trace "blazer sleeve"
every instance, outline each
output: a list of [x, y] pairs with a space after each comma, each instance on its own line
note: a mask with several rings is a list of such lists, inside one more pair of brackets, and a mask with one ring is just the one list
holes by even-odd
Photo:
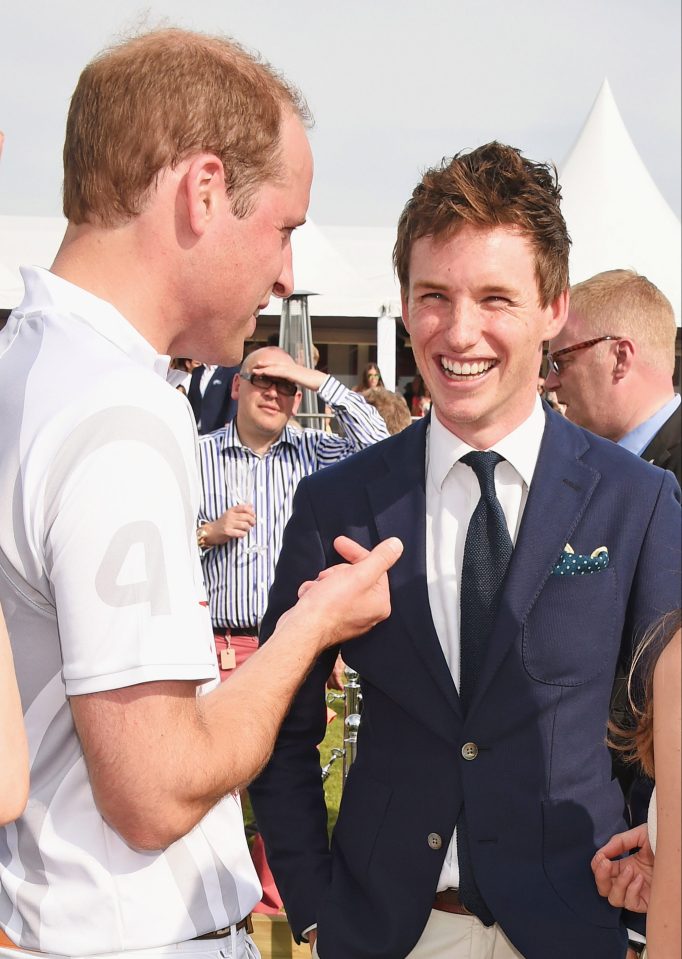
[[[264, 839], [268, 860], [284, 902], [296, 941], [301, 942], [301, 933], [316, 922], [319, 903], [330, 882], [330, 855], [327, 834], [327, 819], [318, 746], [324, 737], [326, 726], [325, 684], [337, 655], [336, 647], [321, 656], [302, 685], [282, 726], [270, 762], [251, 786], [249, 792], [259, 829]], [[260, 634], [261, 644], [267, 641], [281, 615], [296, 603], [298, 588], [303, 581], [315, 579], [320, 571], [339, 558], [326, 555], [308, 492], [308, 483], [305, 479], [299, 484], [294, 500], [292, 516], [287, 526]]]

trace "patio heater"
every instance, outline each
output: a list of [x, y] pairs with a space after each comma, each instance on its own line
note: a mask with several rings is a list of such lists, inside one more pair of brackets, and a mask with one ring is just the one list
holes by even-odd
[[[313, 368], [312, 353], [312, 335], [308, 301], [308, 297], [317, 294], [306, 290], [295, 290], [292, 295], [284, 299], [282, 305], [279, 335], [279, 346], [293, 357], [298, 364]], [[317, 393], [303, 388], [301, 402], [297, 416], [305, 427], [324, 429], [324, 418], [318, 414]]]

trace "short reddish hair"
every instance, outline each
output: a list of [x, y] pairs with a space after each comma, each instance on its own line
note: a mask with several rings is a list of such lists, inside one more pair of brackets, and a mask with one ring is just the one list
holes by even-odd
[[234, 213], [246, 217], [258, 185], [280, 175], [280, 130], [283, 112], [292, 111], [308, 124], [312, 119], [301, 94], [266, 64], [231, 40], [177, 29], [163, 29], [139, 36], [101, 52], [82, 72], [70, 103], [64, 149], [63, 213], [72, 223], [95, 222], [108, 226], [121, 224], [141, 212], [160, 172], [203, 150], [221, 158]]

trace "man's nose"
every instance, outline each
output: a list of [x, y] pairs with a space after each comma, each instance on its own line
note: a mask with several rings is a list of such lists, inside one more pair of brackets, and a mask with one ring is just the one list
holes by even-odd
[[561, 384], [560, 379], [551, 367], [550, 367], [545, 378], [545, 391], [555, 391]]
[[294, 288], [294, 281], [291, 242], [289, 240], [283, 254], [283, 263], [281, 273], [273, 287], [273, 295], [279, 298], [285, 298], [292, 295]]
[[447, 335], [448, 346], [456, 353], [464, 353], [478, 343], [481, 335], [481, 322], [476, 309], [473, 305], [465, 304], [454, 304], [448, 324]]

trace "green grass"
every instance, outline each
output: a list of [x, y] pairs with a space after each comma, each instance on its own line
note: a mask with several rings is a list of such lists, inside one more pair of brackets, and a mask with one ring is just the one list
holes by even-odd
[[[325, 797], [328, 815], [328, 831], [330, 835], [336, 823], [341, 798], [343, 771], [343, 761], [340, 757], [333, 765], [329, 776], [324, 785]], [[337, 718], [328, 724], [324, 741], [320, 747], [320, 762], [322, 767], [328, 762], [333, 748], [342, 748], [344, 731], [343, 722], [344, 705], [342, 701], [336, 701], [330, 706], [337, 713]], [[243, 814], [248, 836], [248, 826], [254, 822], [254, 817], [248, 797], [244, 795], [243, 802]]]
[[[339, 758], [333, 765], [324, 786], [328, 817], [328, 832], [330, 836], [337, 819], [341, 799], [343, 772], [343, 759]], [[329, 760], [333, 748], [343, 748], [344, 724], [344, 703], [336, 701], [331, 705], [338, 717], [328, 725], [325, 737], [320, 747], [321, 766], [325, 765]]]

